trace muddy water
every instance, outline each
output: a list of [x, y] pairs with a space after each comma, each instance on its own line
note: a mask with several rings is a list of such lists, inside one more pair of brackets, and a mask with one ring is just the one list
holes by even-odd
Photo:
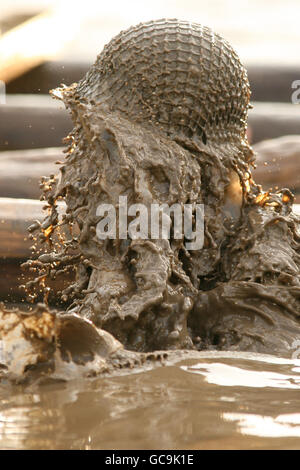
[[298, 449], [300, 445], [300, 360], [291, 360], [247, 353], [199, 353], [199, 358], [144, 372], [75, 382], [50, 384], [31, 389], [1, 387], [0, 392], [0, 449], [170, 449], [178, 448], [199, 449]]

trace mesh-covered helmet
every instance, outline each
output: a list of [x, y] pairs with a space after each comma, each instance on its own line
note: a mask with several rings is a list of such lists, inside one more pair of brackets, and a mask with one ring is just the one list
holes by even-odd
[[140, 24], [120, 33], [106, 45], [85, 77], [79, 82], [75, 92], [76, 98], [101, 103], [111, 111], [120, 111], [130, 119], [140, 123], [154, 125], [172, 139], [196, 145], [198, 149], [222, 156], [236, 152], [243, 153], [245, 161], [250, 158], [251, 152], [246, 138], [247, 116], [249, 106], [250, 90], [246, 71], [232, 47], [220, 36], [208, 28], [197, 24], [174, 19], [168, 20], [163, 19]]

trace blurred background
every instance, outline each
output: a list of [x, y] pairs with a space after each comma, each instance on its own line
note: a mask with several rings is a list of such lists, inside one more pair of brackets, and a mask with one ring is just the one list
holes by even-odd
[[[153, 0], [146, 2], [135, 0], [113, 0], [109, 2], [101, 0], [85, 0], [84, 2], [63, 0], [1, 0], [0, 18], [3, 26], [10, 19], [31, 16], [51, 8], [62, 11], [65, 21], [65, 27], [69, 32], [68, 43], [61, 44], [61, 48], [56, 57], [64, 61], [79, 61], [92, 62], [100, 51], [105, 43], [121, 30], [139, 22], [162, 18], [178, 18], [207, 25], [222, 35], [234, 46], [245, 63], [282, 65], [287, 64], [295, 65], [299, 59], [299, 20], [300, 6], [298, 0], [162, 0]], [[52, 35], [61, 34], [61, 31], [54, 30]], [[47, 38], [39, 38], [39, 42], [47, 42]]]
[[70, 1], [66, 0], [0, 0], [0, 269], [4, 274], [0, 278], [0, 299], [15, 298], [20, 294], [18, 288], [21, 262], [29, 256], [31, 241], [27, 239], [27, 227], [32, 220], [41, 218], [39, 178], [43, 175], [58, 173], [56, 162], [63, 160], [63, 139], [72, 128], [70, 117], [61, 104], [50, 98], [49, 90], [63, 83], [68, 85], [81, 79], [107, 42], [121, 30], [143, 21], [168, 17], [187, 20], [209, 26], [228, 40], [236, 50], [247, 69], [252, 91], [252, 103], [254, 107], [249, 114], [248, 136], [257, 154], [257, 167], [253, 175], [266, 191], [270, 188], [290, 187], [296, 196], [295, 202], [300, 202], [300, 65], [299, 61], [300, 41], [300, 0], [154, 0], [150, 2], [113, 0], [109, 2], [101, 0]]

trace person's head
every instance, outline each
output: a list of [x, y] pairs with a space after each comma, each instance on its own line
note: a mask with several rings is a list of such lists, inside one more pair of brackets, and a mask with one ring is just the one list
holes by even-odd
[[[133, 325], [141, 316], [144, 326], [135, 327], [137, 337], [146, 334], [145, 324], [157, 316], [157, 338], [165, 330], [164, 336], [178, 338], [175, 324], [180, 324], [180, 345], [186, 344], [186, 318], [201, 279], [214, 279], [220, 257], [221, 247], [233, 225], [240, 216], [242, 182], [253, 154], [246, 138], [247, 117], [250, 93], [247, 75], [236, 54], [227, 42], [208, 28], [196, 24], [174, 20], [161, 20], [139, 25], [119, 34], [106, 46], [84, 78], [79, 83], [56, 90], [72, 114], [74, 128], [69, 137], [70, 144], [61, 179], [53, 198], [64, 196], [67, 204], [67, 221], [78, 224], [79, 232], [70, 246], [79, 252], [74, 262], [77, 266], [77, 283], [69, 289], [75, 299], [81, 299], [85, 310], [102, 324], [114, 330], [112, 323], [117, 318], [120, 323], [119, 330], [125, 329], [127, 341]], [[204, 204], [205, 234], [204, 247], [199, 252], [187, 253], [184, 242], [172, 239], [159, 241], [101, 240], [97, 239], [98, 208], [100, 204], [113, 205], [118, 216], [119, 196], [126, 196], [128, 204], [142, 203], [149, 208], [151, 204]], [[233, 200], [238, 195], [237, 200], [231, 203], [232, 184], [238, 190], [233, 192]], [[166, 323], [163, 329], [159, 326], [162, 316]], [[123, 321], [127, 313], [131, 319], [129, 324]]]
[[238, 159], [248, 161], [253, 157], [246, 135], [250, 90], [246, 71], [232, 47], [224, 39], [209, 28], [197, 24], [171, 19], [173, 20], [159, 20], [140, 24], [120, 33], [106, 45], [89, 71], [69, 95], [80, 102], [98, 103], [109, 111], [118, 111], [126, 118], [149, 127], [154, 126], [166, 136], [192, 149], [197, 149], [225, 160], [229, 159], [238, 163]]

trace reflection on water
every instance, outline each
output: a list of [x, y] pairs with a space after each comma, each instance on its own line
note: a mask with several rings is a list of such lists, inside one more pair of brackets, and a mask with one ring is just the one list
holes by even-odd
[[[247, 368], [230, 365], [221, 362], [213, 362], [207, 363], [203, 361], [191, 366], [182, 366], [183, 370], [203, 375], [208, 383], [213, 383], [222, 386], [234, 386], [262, 388], [268, 387], [281, 388], [296, 389], [300, 388], [300, 359], [291, 360], [264, 355], [239, 353], [239, 359], [245, 358], [248, 361], [254, 361], [254, 370], [249, 369], [249, 364]], [[290, 365], [293, 372], [298, 374], [288, 374], [271, 371], [266, 370], [266, 366], [263, 370], [256, 370], [259, 363], [272, 364], [282, 364]], [[235, 358], [237, 354], [227, 353], [219, 353], [215, 352], [208, 355], [204, 354], [205, 357], [217, 359], [231, 358]]]
[[239, 429], [242, 434], [267, 437], [300, 437], [300, 413], [296, 414], [292, 414], [280, 415], [275, 418], [268, 416], [262, 416], [253, 414], [224, 413], [223, 418], [229, 421], [237, 421]]
[[199, 353], [199, 358], [146, 372], [120, 376], [100, 378], [77, 382], [50, 384], [32, 388], [1, 386], [0, 391], [0, 440], [2, 449], [154, 449], [188, 448], [192, 449], [299, 448], [300, 439], [300, 361], [243, 353]]

